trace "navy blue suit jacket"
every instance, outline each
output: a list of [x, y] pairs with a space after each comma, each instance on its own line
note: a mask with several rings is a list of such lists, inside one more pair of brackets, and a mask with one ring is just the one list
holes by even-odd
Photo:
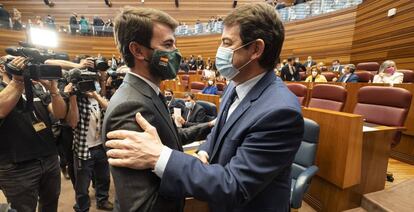
[[[215, 126], [201, 149], [207, 151], [210, 157], [210, 165], [204, 165], [195, 157], [174, 150], [168, 162], [161, 181], [159, 192], [164, 195], [177, 197], [192, 196], [200, 200], [209, 201], [210, 211], [290, 211], [290, 175], [291, 165], [303, 137], [303, 119], [300, 106], [295, 95], [290, 92], [280, 78], [276, 77], [270, 70], [253, 88], [234, 111], [220, 131]], [[230, 84], [223, 97], [222, 105], [225, 105], [228, 100], [230, 92], [234, 89], [234, 85]], [[223, 111], [219, 111], [218, 121], [222, 115]]]
[[[356, 74], [352, 73], [348, 79], [347, 78], [346, 82], [354, 82], [357, 83], [359, 80], [359, 78]], [[344, 79], [345, 81], [345, 74], [343, 75], [339, 78], [337, 82], [345, 82]]]

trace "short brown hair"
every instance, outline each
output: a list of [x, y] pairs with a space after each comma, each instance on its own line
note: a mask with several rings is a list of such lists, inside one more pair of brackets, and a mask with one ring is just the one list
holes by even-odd
[[153, 34], [153, 22], [158, 22], [166, 25], [174, 31], [178, 24], [176, 20], [166, 13], [162, 11], [156, 9], [148, 8], [144, 8], [126, 7], [116, 16], [114, 24], [114, 35], [116, 44], [119, 51], [121, 52], [128, 67], [134, 67], [134, 57], [130, 51], [129, 46], [130, 42], [134, 41], [146, 47], [150, 47], [151, 41]]
[[284, 27], [275, 9], [267, 3], [257, 3], [253, 4], [247, 4], [237, 8], [230, 13], [224, 20], [224, 26], [230, 26], [236, 24], [240, 24], [240, 35], [243, 45], [256, 39], [262, 39], [265, 44], [264, 52], [259, 60], [259, 64], [264, 68], [271, 70], [273, 70], [275, 65], [275, 61], [279, 58], [283, 44], [284, 38]]
[[184, 96], [184, 98], [190, 97], [192, 100], [195, 100], [195, 95], [194, 94], [190, 92], [186, 92]]

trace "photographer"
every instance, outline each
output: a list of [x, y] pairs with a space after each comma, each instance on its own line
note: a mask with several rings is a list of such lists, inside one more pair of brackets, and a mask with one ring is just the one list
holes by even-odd
[[[3, 76], [3, 80], [0, 86], [0, 133], [1, 137], [0, 146], [0, 186], [12, 208], [18, 211], [35, 211], [39, 200], [39, 211], [57, 211], [60, 188], [60, 173], [56, 147], [51, 127], [51, 123], [50, 114], [59, 119], [64, 118], [67, 110], [66, 105], [63, 99], [59, 94], [56, 81], [47, 81], [33, 82], [33, 110], [26, 110], [25, 105], [27, 98], [24, 91], [24, 84], [22, 76], [7, 74], [2, 66], [0, 70]], [[23, 57], [17, 57], [6, 65], [13, 68], [14, 73], [22, 72], [25, 67], [27, 59]]]
[[[74, 161], [76, 176], [75, 192], [76, 194], [76, 203], [74, 207], [75, 211], [88, 211], [90, 206], [90, 200], [88, 190], [91, 181], [94, 174], [95, 180], [97, 207], [98, 209], [112, 211], [113, 207], [112, 203], [108, 201], [110, 181], [109, 166], [100, 135], [104, 112], [108, 106], [108, 101], [100, 95], [99, 86], [96, 86], [96, 91], [92, 91], [83, 93], [75, 92], [74, 86], [71, 82], [65, 89], [70, 94], [69, 101], [69, 111], [66, 120], [69, 125], [74, 129]], [[94, 84], [98, 85], [97, 80]]]

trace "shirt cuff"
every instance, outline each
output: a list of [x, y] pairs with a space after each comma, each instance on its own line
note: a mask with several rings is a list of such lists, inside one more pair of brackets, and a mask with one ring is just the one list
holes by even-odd
[[158, 177], [162, 178], [163, 174], [168, 162], [170, 157], [172, 153], [172, 149], [171, 149], [166, 146], [164, 146], [160, 154], [160, 156], [158, 160], [155, 165], [154, 172]]

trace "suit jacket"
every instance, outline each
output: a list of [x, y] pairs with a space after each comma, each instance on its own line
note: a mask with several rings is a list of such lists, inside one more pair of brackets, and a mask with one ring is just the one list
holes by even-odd
[[290, 72], [289, 70], [289, 66], [288, 64], [281, 68], [281, 73], [280, 77], [281, 77], [283, 81], [300, 81], [300, 76], [299, 71], [295, 68], [297, 67], [293, 66], [291, 67], [294, 69], [293, 76]]
[[309, 63], [312, 64], [309, 66], [313, 66], [316, 65], [316, 62], [312, 60], [313, 61], [308, 62], [310, 61], [306, 61], [303, 65], [306, 67], [308, 67]]
[[[193, 196], [198, 199], [208, 201], [210, 210], [214, 211], [281, 211], [285, 212], [290, 210], [290, 197], [291, 181], [290, 177], [291, 165], [303, 137], [303, 119], [297, 98], [273, 72], [269, 71], [253, 88], [240, 103], [220, 130], [215, 126], [205, 142], [200, 148], [208, 153], [210, 157], [210, 165], [205, 165], [195, 158], [177, 151], [173, 151], [161, 179], [160, 193], [173, 196]], [[222, 105], [226, 105], [231, 92], [235, 87], [231, 83], [223, 96]], [[220, 110], [217, 121], [221, 118], [224, 111]]]
[[346, 81], [345, 80], [345, 74], [340, 77], [337, 82], [346, 82], [344, 83], [351, 82], [355, 82], [355, 83], [359, 81], [359, 79], [357, 75], [353, 73], [352, 73]]
[[[120, 129], [131, 130], [141, 132], [143, 131], [135, 121], [135, 114], [139, 112], [156, 128], [163, 144], [174, 150], [182, 151], [182, 146], [181, 141], [185, 142], [202, 138], [202, 137], [209, 133], [207, 125], [203, 125], [191, 128], [183, 132], [178, 132], [176, 127], [173, 123], [170, 115], [167, 106], [149, 85], [141, 79], [128, 73], [122, 84], [112, 97], [107, 109], [104, 120], [102, 134], [102, 140], [107, 140], [106, 135], [109, 131]], [[135, 170], [126, 168], [114, 167], [110, 167], [114, 182], [117, 201], [116, 202], [114, 211], [124, 212], [149, 211], [182, 211], [184, 199], [171, 197], [169, 198], [159, 195], [158, 191], [160, 180], [151, 170]]]
[[186, 127], [193, 126], [199, 123], [203, 123], [208, 121], [208, 118], [206, 114], [206, 110], [200, 105], [197, 103], [196, 102], [192, 110], [190, 110], [187, 108], [185, 108], [183, 115], [183, 117], [186, 121], [187, 122], [183, 125]]
[[339, 72], [341, 75], [343, 72], [343, 70], [344, 66], [340, 65], [337, 71], [334, 70], [336, 69], [332, 66], [331, 68], [330, 66], [330, 71], [334, 72]]

